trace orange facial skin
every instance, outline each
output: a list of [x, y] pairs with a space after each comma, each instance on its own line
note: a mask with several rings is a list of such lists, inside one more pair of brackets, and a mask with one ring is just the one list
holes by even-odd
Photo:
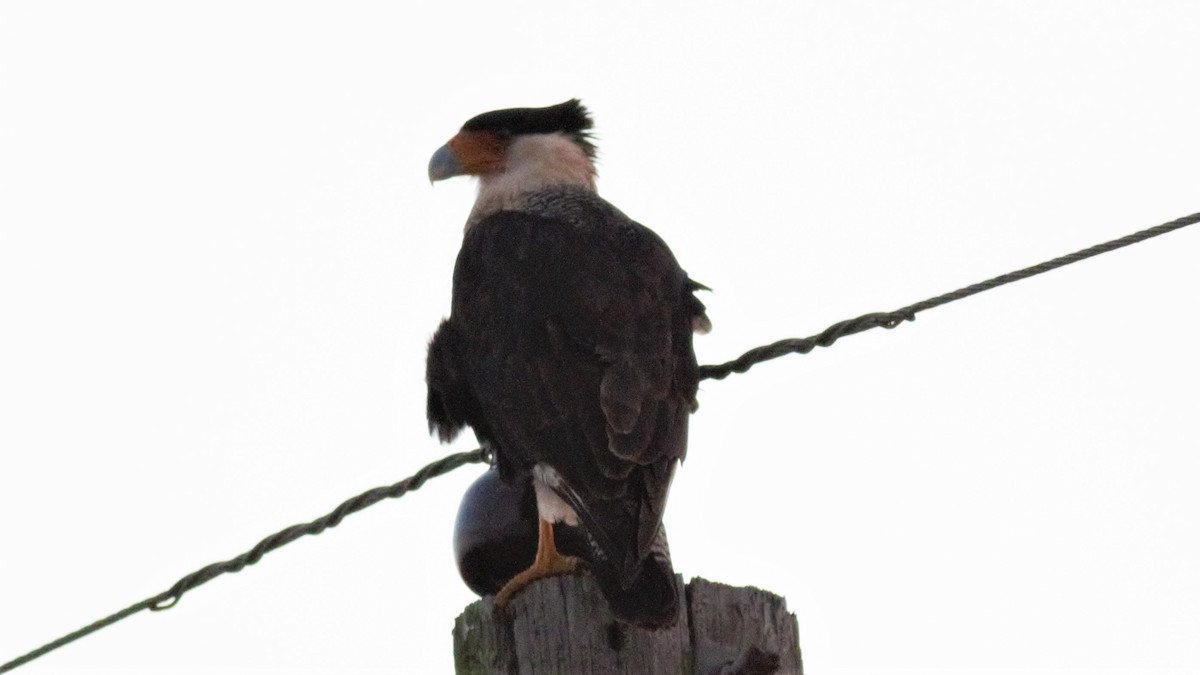
[[500, 171], [503, 167], [506, 143], [499, 135], [486, 131], [461, 131], [446, 144], [459, 161], [464, 174], [477, 176]]

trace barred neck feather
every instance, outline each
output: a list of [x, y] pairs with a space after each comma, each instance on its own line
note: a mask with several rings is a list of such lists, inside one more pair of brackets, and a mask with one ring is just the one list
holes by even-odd
[[514, 138], [505, 153], [504, 166], [498, 171], [481, 175], [477, 199], [464, 229], [498, 211], [517, 208], [521, 194], [553, 186], [578, 186], [595, 193], [595, 165], [585, 150], [564, 133], [522, 135]]

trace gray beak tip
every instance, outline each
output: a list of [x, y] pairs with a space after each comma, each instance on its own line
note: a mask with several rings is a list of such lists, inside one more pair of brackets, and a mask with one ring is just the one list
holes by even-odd
[[428, 175], [431, 185], [437, 181], [463, 174], [462, 166], [448, 144], [439, 148], [431, 158], [428, 167]]

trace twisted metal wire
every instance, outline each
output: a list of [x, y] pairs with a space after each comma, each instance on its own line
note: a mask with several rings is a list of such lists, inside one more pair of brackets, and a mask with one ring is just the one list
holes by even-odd
[[1004, 285], [1050, 271], [1078, 261], [1127, 246], [1200, 222], [1200, 212], [1190, 215], [1035, 265], [986, 280], [889, 312], [876, 312], [835, 323], [816, 335], [805, 338], [791, 338], [751, 349], [736, 359], [722, 364], [702, 366], [699, 370], [701, 379], [723, 379], [733, 373], [744, 373], [756, 364], [793, 353], [807, 354], [817, 347], [829, 347], [841, 338], [878, 327], [892, 329], [906, 321], [914, 321], [918, 313]]
[[[442, 475], [466, 464], [491, 461], [484, 449], [475, 450], [451, 455], [427, 465], [411, 476], [392, 485], [371, 489], [342, 503], [332, 512], [309, 523], [293, 525], [263, 539], [249, 551], [229, 560], [208, 565], [180, 579], [171, 588], [73, 632], [0, 666], [0, 673], [5, 673], [74, 641], [144, 610], [160, 611], [174, 607], [185, 593], [225, 573], [236, 572], [259, 561], [265, 554], [306, 535], [314, 535], [337, 525], [347, 516], [388, 498], [397, 498], [422, 486], [428, 479]], [[793, 353], [807, 354], [818, 346], [828, 347], [841, 338], [878, 327], [893, 328], [905, 321], [913, 321], [917, 313], [1003, 285], [1049, 271], [1093, 256], [1120, 248], [1199, 222], [1200, 212], [1027, 268], [999, 276], [889, 312], [868, 314], [833, 324], [820, 333], [807, 338], [787, 339], [752, 349], [736, 359], [719, 365], [707, 365], [700, 368], [700, 379], [723, 379], [733, 373], [742, 373], [759, 363]]]
[[411, 476], [392, 485], [374, 488], [345, 501], [330, 513], [308, 523], [293, 525], [263, 539], [250, 550], [232, 559], [208, 565], [180, 579], [169, 589], [73, 632], [0, 666], [0, 673], [5, 673], [87, 635], [124, 619], [143, 610], [160, 611], [173, 607], [185, 593], [225, 573], [236, 572], [259, 561], [265, 554], [306, 535], [314, 535], [337, 525], [347, 516], [388, 498], [396, 498], [419, 488], [429, 479], [449, 472], [466, 464], [487, 461], [488, 457], [482, 449], [450, 455], [427, 465]]

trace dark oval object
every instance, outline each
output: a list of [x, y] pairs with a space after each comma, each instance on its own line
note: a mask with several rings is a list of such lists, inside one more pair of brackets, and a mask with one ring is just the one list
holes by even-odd
[[536, 501], [530, 477], [526, 477], [510, 486], [501, 479], [497, 468], [492, 467], [479, 477], [467, 490], [460, 505], [455, 522], [453, 544], [459, 574], [470, 589], [481, 596], [495, 594], [508, 580], [531, 565], [536, 553], [538, 534]]

